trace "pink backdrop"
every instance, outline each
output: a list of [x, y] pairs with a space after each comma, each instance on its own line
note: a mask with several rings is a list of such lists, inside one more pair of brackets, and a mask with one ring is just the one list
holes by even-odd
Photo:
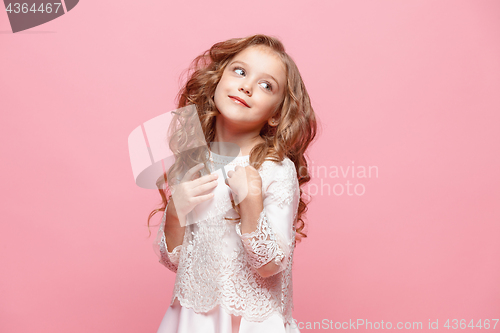
[[[145, 121], [173, 109], [180, 74], [198, 54], [223, 39], [263, 33], [280, 37], [299, 67], [323, 129], [309, 154], [315, 178], [308, 190], [313, 194], [308, 213], [308, 238], [297, 246], [294, 264], [294, 317], [307, 333], [307, 322], [367, 320], [374, 323], [422, 322], [424, 331], [435, 320], [443, 332], [446, 320], [484, 321], [500, 318], [500, 154], [500, 1], [469, 1], [227, 1], [107, 2], [86, 0], [60, 18], [24, 32], [12, 34], [5, 11], [0, 11], [0, 88], [2, 174], [0, 248], [0, 332], [155, 332], [170, 302], [175, 275], [159, 264], [146, 228], [147, 214], [161, 202], [157, 192], [135, 186], [126, 144], [129, 132]], [[357, 171], [372, 166], [372, 174], [363, 179]]]

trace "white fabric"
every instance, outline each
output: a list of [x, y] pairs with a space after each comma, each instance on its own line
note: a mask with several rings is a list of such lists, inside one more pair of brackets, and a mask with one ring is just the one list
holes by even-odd
[[[209, 200], [187, 220], [194, 222], [187, 225], [183, 243], [168, 253], [165, 241], [164, 230], [166, 213], [164, 213], [155, 243], [155, 247], [161, 263], [177, 275], [170, 305], [158, 331], [162, 333], [173, 332], [212, 332], [231, 333], [238, 332], [231, 323], [239, 327], [239, 333], [258, 332], [299, 332], [292, 317], [293, 303], [292, 272], [293, 253], [295, 245], [295, 231], [294, 222], [297, 216], [300, 191], [295, 166], [291, 160], [286, 157], [282, 162], [265, 161], [258, 170], [261, 177], [264, 208], [260, 214], [257, 228], [254, 232], [242, 234], [239, 221], [227, 221], [224, 217], [238, 217], [230, 202], [230, 189], [224, 182], [223, 172], [219, 168], [224, 168], [226, 174], [237, 165], [245, 166], [249, 165], [249, 155], [232, 158], [210, 153], [209, 158], [211, 172], [219, 172], [219, 183], [214, 192], [214, 198]], [[256, 270], [271, 261], [276, 265], [277, 273], [264, 279]], [[240, 326], [234, 321], [241, 318]]]
[[274, 314], [262, 322], [254, 322], [248, 321], [244, 318], [228, 314], [227, 312], [218, 305], [213, 309], [206, 313], [196, 313], [191, 309], [181, 306], [178, 299], [175, 299], [174, 303], [169, 307], [159, 327], [157, 333], [301, 333], [294, 321], [292, 324], [284, 324], [282, 319], [278, 314]]

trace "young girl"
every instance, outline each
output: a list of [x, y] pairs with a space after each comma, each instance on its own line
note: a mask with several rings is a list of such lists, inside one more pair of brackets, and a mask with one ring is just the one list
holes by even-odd
[[[193, 61], [187, 82], [178, 97], [178, 108], [195, 105], [195, 116], [201, 126], [208, 146], [191, 146], [188, 137], [192, 115], [178, 113], [178, 128], [170, 133], [170, 147], [176, 154], [176, 161], [165, 176], [169, 186], [158, 183], [164, 206], [151, 212], [149, 219], [160, 210], [164, 213], [155, 244], [161, 263], [177, 275], [170, 305], [158, 329], [162, 333], [202, 333], [300, 332], [292, 317], [292, 262], [296, 240], [305, 237], [302, 215], [308, 209], [300, 187], [309, 181], [305, 151], [316, 135], [316, 118], [307, 92], [297, 67], [278, 39], [264, 35], [255, 35], [245, 38], [231, 39], [214, 45]], [[206, 214], [197, 219], [191, 215], [201, 206], [205, 207]]]

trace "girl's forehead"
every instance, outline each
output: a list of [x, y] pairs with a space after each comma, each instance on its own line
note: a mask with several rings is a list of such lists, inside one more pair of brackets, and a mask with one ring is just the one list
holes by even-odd
[[266, 58], [270, 60], [274, 60], [281, 63], [282, 62], [280, 58], [276, 52], [272, 49], [269, 47], [262, 45], [252, 45], [241, 51], [237, 54], [234, 56], [233, 61], [237, 59], [244, 58]]

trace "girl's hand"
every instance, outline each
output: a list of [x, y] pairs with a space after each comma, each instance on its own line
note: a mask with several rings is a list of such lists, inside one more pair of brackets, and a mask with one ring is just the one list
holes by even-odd
[[250, 166], [242, 167], [237, 165], [234, 170], [227, 173], [228, 178], [225, 181], [226, 185], [228, 185], [233, 193], [238, 197], [238, 203], [242, 202], [248, 195], [255, 196], [262, 195], [262, 180], [258, 172], [254, 167]]
[[179, 184], [173, 186], [172, 197], [178, 218], [181, 226], [185, 226], [186, 222], [186, 217], [194, 208], [198, 204], [209, 199], [213, 198], [214, 194], [213, 192], [206, 194], [208, 191], [212, 191], [218, 184], [217, 178], [219, 176], [215, 173], [194, 179], [195, 173], [203, 168], [203, 164], [199, 164], [188, 170], [188, 171], [184, 176]]

